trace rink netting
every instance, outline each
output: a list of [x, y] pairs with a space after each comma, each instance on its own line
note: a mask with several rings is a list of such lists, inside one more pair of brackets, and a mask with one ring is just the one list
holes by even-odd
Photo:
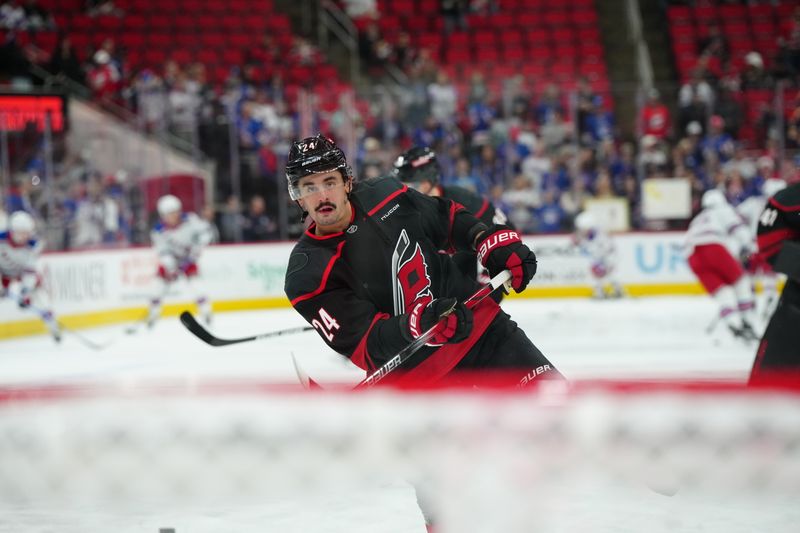
[[637, 387], [630, 390], [599, 386], [575, 392], [558, 385], [530, 393], [443, 391], [401, 392], [377, 390], [360, 393], [309, 393], [263, 387], [198, 392], [197, 388], [69, 389], [4, 391], [0, 396], [0, 508], [53, 507], [106, 506], [111, 509], [128, 509], [140, 506], [200, 507], [214, 503], [256, 504], [274, 498], [375, 486], [400, 479], [420, 487], [442, 522], [442, 531], [529, 531], [531, 514], [546, 515], [563, 500], [621, 488], [641, 488], [649, 494], [711, 493], [732, 498], [771, 495], [796, 501], [800, 493], [800, 394], [786, 391], [748, 391], [734, 387]]

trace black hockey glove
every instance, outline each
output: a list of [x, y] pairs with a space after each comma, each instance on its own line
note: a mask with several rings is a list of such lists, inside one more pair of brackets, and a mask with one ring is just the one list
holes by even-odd
[[408, 314], [408, 330], [412, 338], [417, 338], [439, 322], [436, 332], [427, 345], [437, 346], [446, 343], [458, 343], [466, 340], [472, 330], [473, 322], [473, 313], [461, 302], [457, 302], [455, 298], [441, 298], [430, 301], [430, 298], [424, 297], [416, 300]]
[[504, 225], [493, 225], [482, 237], [477, 247], [478, 256], [482, 264], [489, 272], [492, 277], [507, 269], [512, 273], [511, 285], [517, 293], [522, 292], [535, 274], [537, 269], [537, 262], [535, 254], [522, 242], [519, 233]]

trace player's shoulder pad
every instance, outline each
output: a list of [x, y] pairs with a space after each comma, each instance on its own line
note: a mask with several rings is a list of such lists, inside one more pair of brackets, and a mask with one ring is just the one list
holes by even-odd
[[317, 290], [326, 275], [326, 271], [331, 263], [337, 260], [337, 248], [313, 246], [302, 238], [299, 242], [295, 245], [288, 260], [284, 290], [288, 297], [292, 300], [299, 296], [310, 293]]
[[795, 183], [777, 192], [769, 201], [780, 208], [787, 208], [790, 210], [795, 210], [800, 208], [800, 183]]
[[369, 211], [383, 202], [392, 197], [408, 191], [408, 187], [392, 175], [385, 175], [358, 182], [354, 186], [352, 194], [357, 196], [363, 208]]
[[457, 202], [470, 212], [476, 214], [483, 207], [484, 201], [483, 197], [474, 192], [459, 186], [443, 186], [442, 189], [444, 192], [443, 196], [448, 199]]

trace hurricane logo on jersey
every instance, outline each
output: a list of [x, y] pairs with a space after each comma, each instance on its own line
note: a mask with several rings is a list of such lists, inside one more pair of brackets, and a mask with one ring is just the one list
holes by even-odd
[[397, 314], [407, 312], [413, 303], [420, 298], [425, 297], [432, 299], [431, 286], [431, 281], [428, 271], [428, 266], [419, 244], [415, 243], [412, 248], [409, 243], [405, 230], [403, 230], [397, 244], [396, 250], [397, 254], [397, 267], [395, 276], [394, 307]]

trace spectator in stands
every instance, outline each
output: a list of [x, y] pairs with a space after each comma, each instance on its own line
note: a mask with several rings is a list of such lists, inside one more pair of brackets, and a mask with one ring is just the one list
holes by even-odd
[[591, 192], [587, 190], [585, 180], [579, 177], [570, 180], [570, 188], [561, 193], [559, 202], [567, 218], [571, 221], [582, 211], [584, 210], [587, 199], [592, 197]]
[[480, 150], [474, 159], [472, 167], [475, 174], [480, 177], [481, 181], [490, 189], [495, 186], [506, 187], [506, 163], [504, 158], [489, 141], [480, 147]]
[[16, 0], [7, 0], [0, 5], [0, 28], [12, 30], [16, 29], [23, 30], [26, 28], [26, 18], [25, 11], [21, 4]]
[[604, 141], [609, 140], [614, 138], [614, 124], [613, 115], [604, 108], [604, 101], [603, 97], [599, 95], [595, 95], [593, 99], [593, 106], [591, 112], [585, 119], [585, 128], [584, 137], [581, 138], [582, 142], [587, 145], [596, 146]]
[[661, 100], [659, 91], [653, 87], [648, 93], [646, 102], [642, 108], [640, 113], [641, 135], [651, 135], [660, 141], [665, 140], [670, 136], [671, 122], [669, 109]]
[[364, 29], [358, 33], [358, 49], [359, 57], [367, 72], [374, 76], [382, 73], [382, 65], [377, 57], [376, 50], [379, 44], [383, 39], [378, 23], [374, 21], [370, 21]]
[[716, 161], [723, 163], [727, 162], [734, 155], [735, 147], [732, 137], [725, 132], [725, 126], [724, 121], [719, 115], [713, 115], [709, 121], [709, 131], [703, 140], [701, 146], [704, 153], [704, 159]]
[[41, 6], [39, 5], [38, 0], [27, 0], [24, 7], [27, 29], [32, 31], [54, 29], [56, 26], [55, 22], [51, 14]]
[[245, 56], [245, 63], [250, 64], [254, 64], [268, 67], [284, 63], [284, 54], [274, 35], [271, 31], [267, 31], [262, 36], [258, 45], [247, 49]]
[[479, 70], [474, 70], [470, 76], [467, 98], [467, 104], [468, 106], [476, 102], [486, 103], [489, 99], [489, 90], [487, 86], [483, 72]]
[[103, 244], [115, 242], [118, 238], [119, 224], [119, 209], [115, 201], [106, 194], [99, 177], [93, 177], [87, 184], [85, 197], [78, 202], [75, 214], [71, 242], [73, 246], [82, 248], [99, 246]]
[[779, 42], [780, 47], [784, 55], [785, 68], [789, 76], [793, 78], [796, 85], [800, 85], [800, 5], [794, 9], [791, 25], [788, 28], [787, 32], [780, 37]]
[[52, 74], [58, 76], [62, 76], [82, 85], [85, 85], [85, 77], [81, 62], [73, 46], [71, 38], [67, 35], [63, 35], [56, 46], [52, 54], [50, 62], [48, 63], [47, 70]]
[[163, 82], [159, 76], [150, 69], [143, 69], [134, 77], [132, 91], [133, 102], [141, 125], [147, 132], [161, 131], [166, 125], [167, 94]]
[[474, 173], [469, 160], [465, 157], [461, 157], [456, 163], [455, 170], [455, 175], [446, 177], [443, 181], [447, 185], [455, 185], [471, 191], [480, 195], [484, 195], [487, 190], [485, 183]]
[[713, 113], [723, 119], [726, 133], [735, 139], [739, 139], [739, 132], [742, 122], [743, 113], [738, 91], [731, 83], [721, 83], [718, 96], [715, 100]]
[[444, 21], [444, 30], [446, 35], [448, 35], [457, 29], [459, 30], [466, 31], [467, 27], [466, 11], [468, 10], [468, 4], [467, 0], [440, 0], [440, 11]]
[[428, 86], [428, 95], [430, 103], [430, 112], [432, 116], [437, 123], [445, 126], [455, 123], [457, 107], [457, 95], [455, 87], [450, 80], [449, 76], [444, 70], [440, 70], [437, 75], [436, 81]]
[[562, 105], [560, 92], [558, 87], [555, 83], [551, 83], [546, 86], [544, 91], [535, 108], [535, 117], [537, 122], [541, 127], [554, 121], [556, 114], [564, 116], [564, 109]]
[[711, 24], [707, 30], [707, 34], [699, 39], [698, 44], [698, 56], [712, 56], [717, 58], [719, 62], [723, 63], [729, 59], [730, 55], [730, 47], [720, 27], [716, 24]]
[[800, 148], [800, 90], [795, 95], [794, 100], [791, 104], [792, 111], [789, 115], [787, 123], [787, 140], [789, 145], [794, 148]]
[[105, 15], [121, 17], [125, 13], [115, 5], [113, 0], [85, 0], [85, 9], [87, 14], [92, 17]]
[[755, 51], [751, 51], [745, 55], [745, 66], [741, 75], [741, 90], [760, 89], [771, 89], [774, 85], [774, 81], [765, 68], [762, 55]]
[[476, 98], [467, 104], [467, 125], [469, 129], [470, 140], [471, 144], [475, 147], [483, 146], [490, 142], [490, 131], [494, 122], [495, 116], [495, 108], [488, 103], [488, 92], [480, 99]]
[[574, 129], [571, 123], [564, 121], [562, 111], [555, 111], [550, 119], [545, 123], [541, 125], [539, 130], [540, 138], [548, 153], [555, 153], [564, 145], [568, 143], [573, 137]]
[[416, 49], [412, 46], [411, 37], [409, 33], [405, 31], [401, 31], [398, 35], [396, 41], [392, 47], [392, 51], [393, 55], [392, 60], [395, 66], [404, 72], [408, 70], [412, 64], [417, 54]]
[[[530, 116], [530, 92], [526, 86], [525, 78], [521, 75], [516, 75], [504, 81], [503, 85], [502, 104], [502, 115], [508, 118], [523, 122], [528, 120]], [[488, 94], [485, 102], [489, 103]]]
[[167, 111], [170, 132], [194, 146], [197, 139], [198, 113], [200, 103], [197, 95], [191, 93], [188, 89], [186, 77], [182, 75], [176, 81], [171, 88], [168, 94]]
[[537, 231], [535, 212], [540, 203], [540, 199], [539, 190], [523, 175], [517, 175], [512, 181], [510, 187], [506, 188], [501, 194], [501, 204], [504, 208], [504, 211], [515, 228], [524, 233], [532, 233]]
[[114, 64], [112, 63], [110, 54], [105, 50], [101, 49], [96, 52], [93, 58], [93, 64], [88, 73], [88, 80], [90, 88], [93, 90], [94, 97], [102, 102], [106, 102], [110, 101], [116, 96], [120, 86], [121, 78], [121, 74]]
[[216, 217], [217, 213], [212, 205], [207, 205], [201, 210], [200, 214], [201, 218], [208, 224], [209, 231], [211, 232], [211, 239], [208, 244], [215, 244], [220, 242], [220, 233], [216, 223]]
[[245, 242], [257, 242], [271, 240], [277, 238], [277, 225], [266, 213], [266, 205], [263, 196], [256, 195], [252, 197], [249, 203], [247, 212], [243, 220], [242, 234]]
[[661, 171], [667, 168], [668, 160], [664, 145], [659, 139], [652, 135], [644, 135], [641, 140], [641, 149], [639, 153], [637, 163], [640, 175], [645, 176], [650, 176], [656, 171]]
[[536, 215], [538, 220], [537, 231], [543, 233], [554, 233], [564, 231], [566, 228], [567, 215], [562, 208], [559, 202], [559, 195], [558, 191], [552, 189], [548, 189], [543, 192], [542, 203], [536, 211]]
[[532, 153], [523, 159], [520, 165], [520, 170], [522, 174], [529, 182], [534, 189], [540, 190], [543, 181], [544, 175], [550, 171], [552, 167], [552, 159], [546, 154], [544, 143], [537, 143], [534, 148]]
[[5, 36], [5, 40], [0, 49], [0, 77], [6, 77], [10, 79], [13, 84], [20, 84], [26, 88], [31, 84], [29, 75], [30, 63], [23, 50], [18, 44], [15, 32], [10, 32]]
[[696, 69], [692, 74], [691, 78], [682, 86], [679, 92], [679, 126], [682, 132], [690, 122], [697, 121], [701, 124], [704, 124], [708, 115], [713, 108], [714, 100], [714, 93], [710, 85], [706, 81], [702, 79], [702, 72]]
[[234, 195], [230, 195], [227, 199], [225, 204], [221, 212], [218, 217], [218, 225], [220, 232], [221, 241], [226, 243], [235, 242], [243, 242], [242, 228], [244, 227], [244, 216], [241, 211], [240, 201], [238, 197]]
[[590, 117], [595, 112], [595, 100], [598, 95], [593, 90], [588, 80], [585, 76], [579, 76], [577, 81], [575, 94], [577, 111], [576, 119], [578, 127], [578, 134], [580, 138], [585, 138], [588, 132]]

